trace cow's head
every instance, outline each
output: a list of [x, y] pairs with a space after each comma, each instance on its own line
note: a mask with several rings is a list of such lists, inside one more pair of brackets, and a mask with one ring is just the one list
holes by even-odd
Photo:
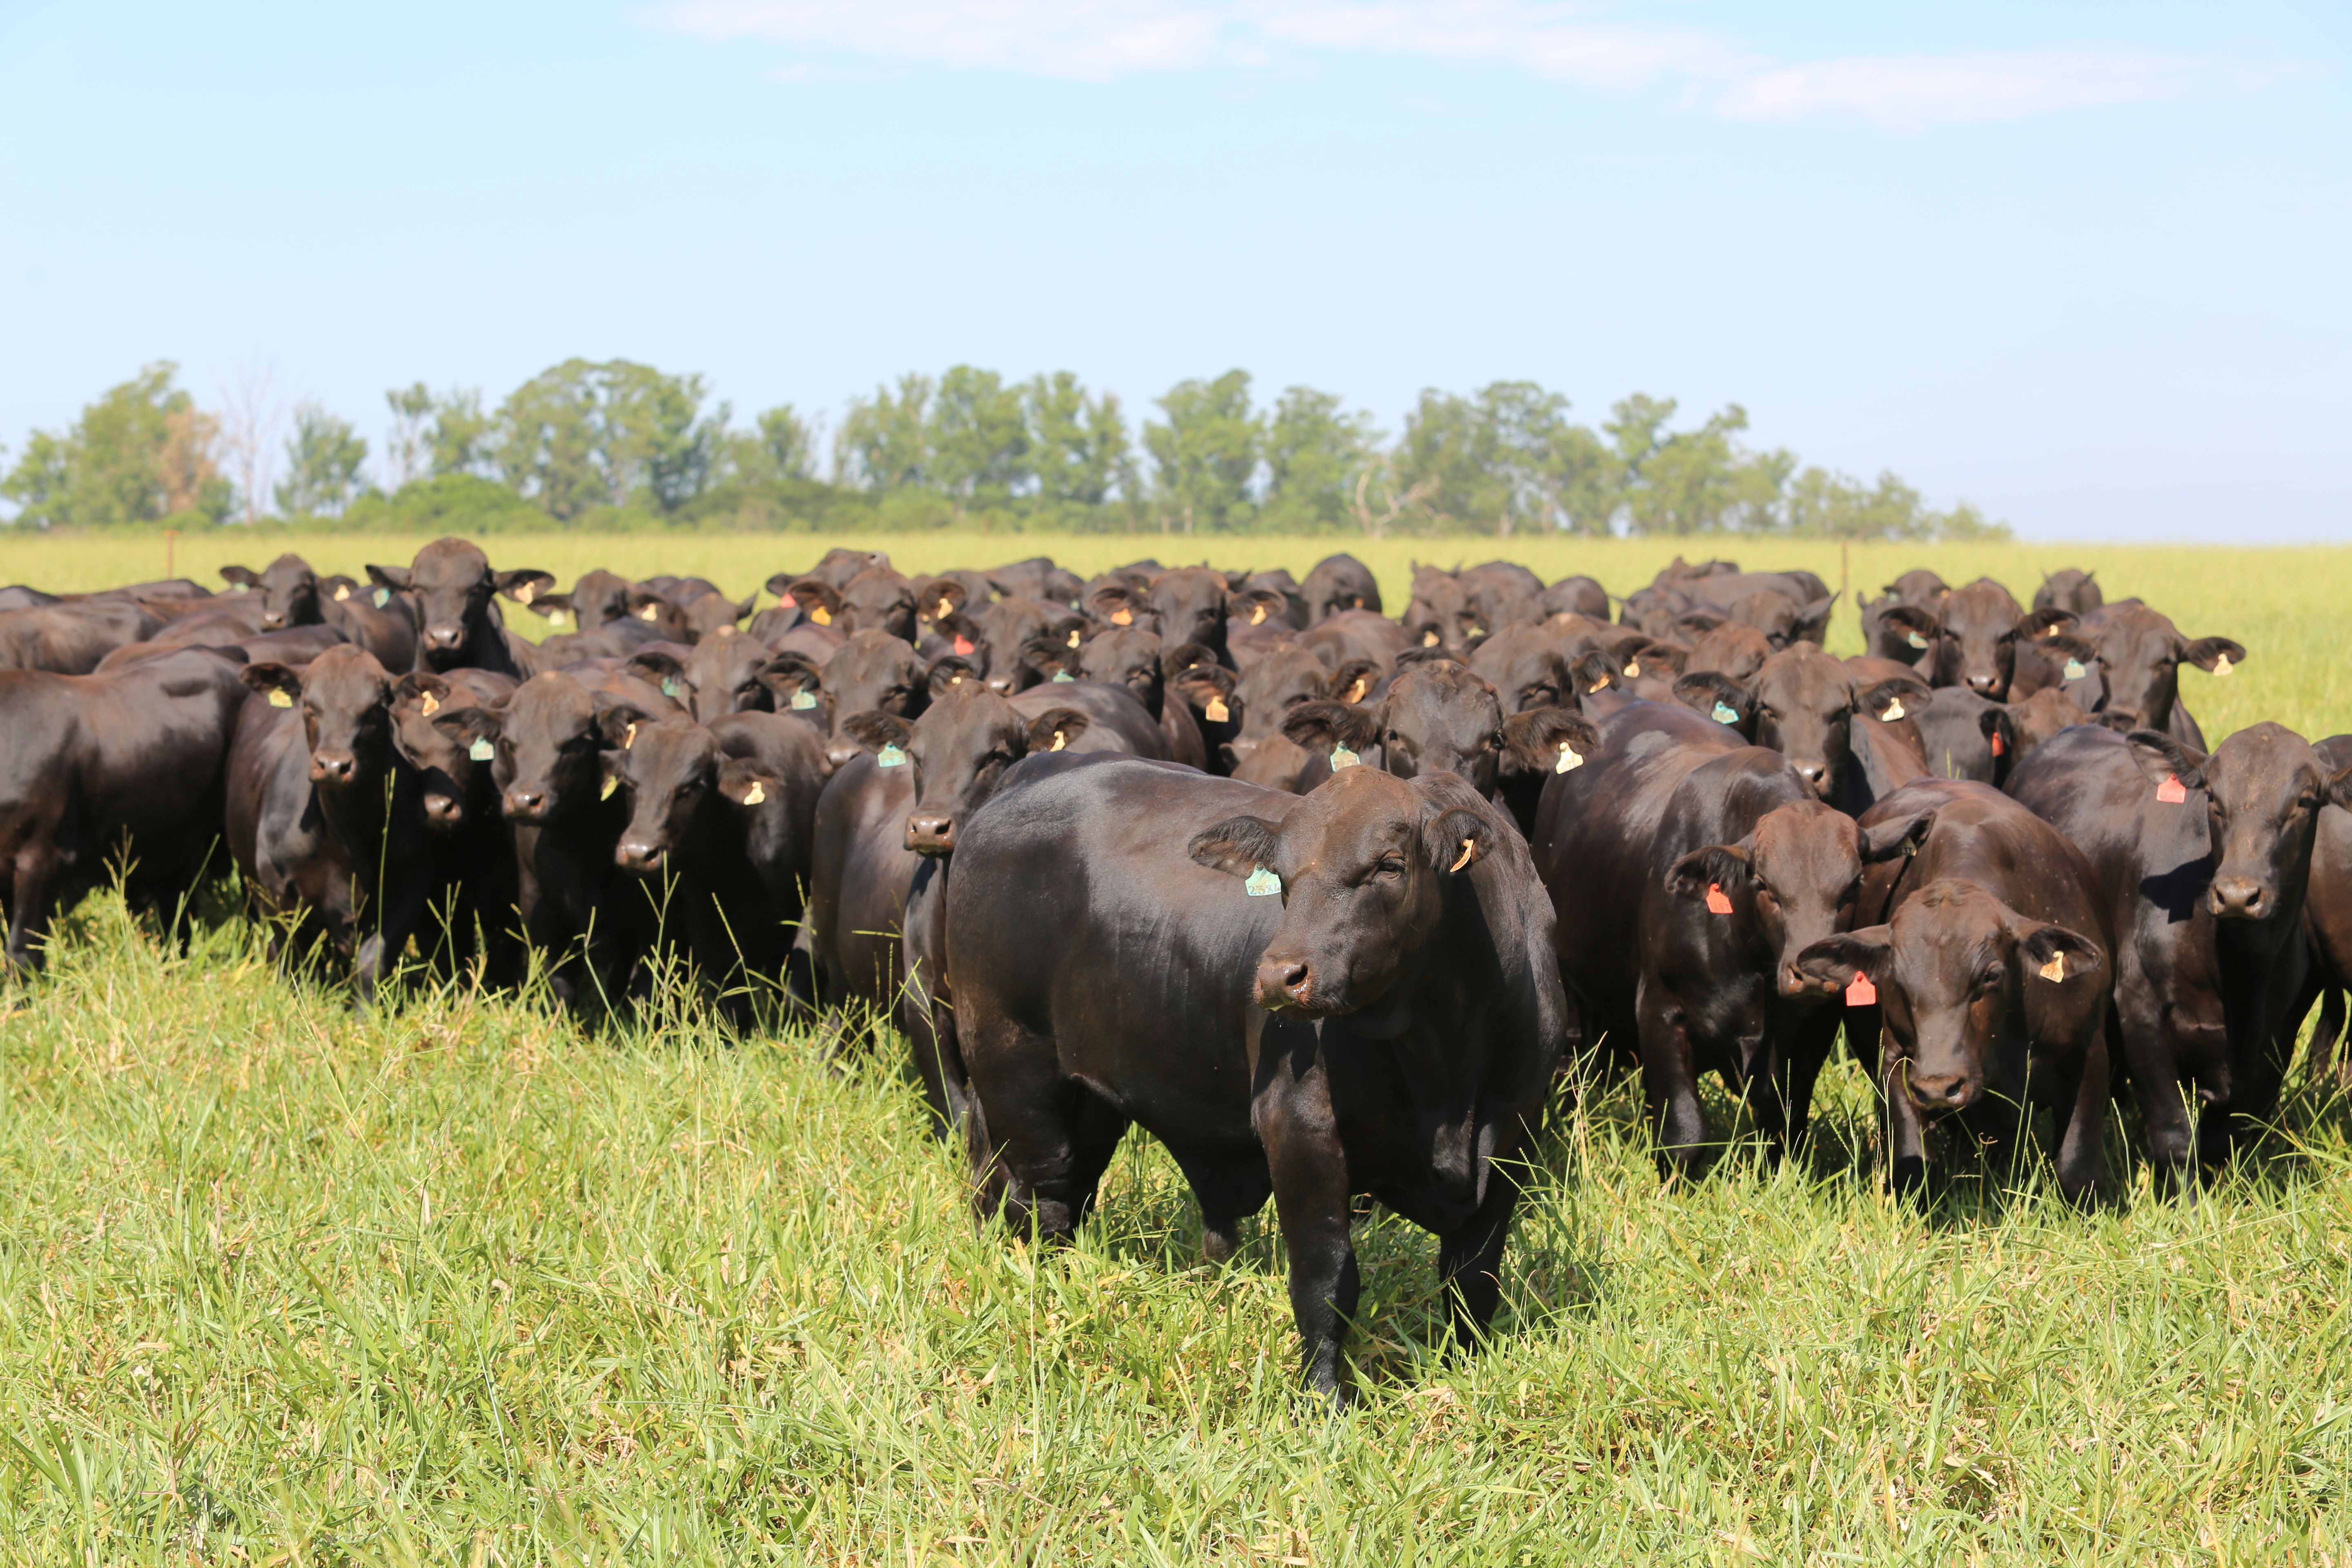
[[1948, 593], [1935, 624], [1932, 685], [1964, 685], [1987, 698], [2000, 700], [2006, 695], [2014, 666], [2014, 645], [2023, 611], [2007, 589], [1990, 579], [1982, 578]]
[[[2137, 731], [2126, 737], [2134, 759], [2153, 785], [2176, 777], [2189, 792], [2204, 792], [2215, 868], [2206, 893], [2207, 909], [2220, 919], [2258, 921], [2302, 905], [2319, 808], [2352, 803], [2352, 769], [2337, 772], [2299, 734], [2268, 721], [2234, 732], [2207, 756], [2157, 731]], [[2193, 793], [2179, 809], [2194, 809], [2198, 798]]]
[[887, 764], [910, 767], [917, 798], [906, 822], [904, 844], [912, 852], [932, 856], [950, 854], [969, 816], [993, 795], [1008, 767], [1032, 752], [1064, 750], [1088, 728], [1088, 716], [1073, 708], [1055, 708], [1030, 719], [976, 679], [950, 685], [913, 721], [873, 710], [849, 714], [843, 726], [848, 735]]
[[2179, 695], [2179, 670], [2185, 662], [2210, 673], [2225, 673], [2247, 658], [2247, 649], [2231, 638], [2213, 637], [2188, 640], [2167, 616], [2141, 605], [2126, 605], [2109, 611], [2091, 641], [2107, 691], [2099, 714], [2102, 721], [2118, 729], [2168, 729]]
[[242, 678], [252, 689], [287, 694], [299, 709], [310, 757], [308, 774], [320, 787], [341, 788], [380, 776], [388, 761], [391, 728], [389, 707], [394, 681], [373, 656], [356, 646], [341, 645], [328, 648], [299, 673], [286, 665], [267, 662], [247, 666]]
[[601, 752], [604, 742], [591, 691], [569, 675], [547, 672], [524, 682], [500, 705], [457, 709], [436, 715], [433, 722], [474, 752], [488, 749], [504, 814], [511, 821], [536, 825], [586, 807], [609, 795]]
[[1574, 696], [1569, 688], [1566, 663], [1553, 637], [1538, 626], [1517, 621], [1480, 642], [1469, 658], [1469, 668], [1494, 686], [1505, 712], [1517, 712], [1574, 704]]
[[551, 574], [532, 568], [493, 572], [483, 551], [467, 541], [447, 537], [423, 547], [408, 568], [369, 564], [370, 578], [390, 590], [411, 594], [420, 622], [419, 646], [426, 666], [436, 672], [479, 661], [484, 643], [501, 635], [490, 604], [495, 594], [531, 598], [554, 584]]
[[269, 631], [320, 623], [323, 619], [320, 582], [313, 568], [301, 556], [290, 552], [282, 554], [259, 574], [240, 565], [220, 567], [222, 578], [260, 596], [260, 629]]
[[755, 760], [727, 757], [710, 729], [684, 718], [659, 719], [617, 705], [601, 715], [607, 773], [627, 795], [629, 816], [614, 849], [616, 866], [643, 877], [658, 874], [667, 868], [676, 851], [689, 843], [712, 814], [756, 807], [779, 787], [776, 778]]
[[432, 721], [441, 713], [478, 704], [477, 696], [428, 671], [403, 675], [393, 689], [390, 710], [393, 745], [415, 772], [419, 786], [419, 810], [426, 828], [438, 836], [454, 833], [470, 819], [477, 784], [487, 786], [491, 764], [470, 757], [467, 745]]

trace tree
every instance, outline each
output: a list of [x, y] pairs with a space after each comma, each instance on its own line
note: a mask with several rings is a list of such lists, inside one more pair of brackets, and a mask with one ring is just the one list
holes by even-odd
[[934, 386], [929, 377], [911, 374], [901, 377], [895, 395], [887, 386], [878, 386], [872, 399], [853, 399], [846, 413], [835, 446], [836, 481], [866, 490], [885, 491], [926, 484], [929, 478], [929, 462], [927, 411]]
[[1873, 487], [1813, 466], [1797, 474], [1786, 487], [1781, 504], [1781, 522], [1786, 531], [1796, 534], [1846, 539], [1936, 540], [2009, 538], [2008, 527], [1988, 521], [1977, 509], [1963, 501], [1948, 513], [1928, 510], [1918, 491], [1891, 473], [1882, 473]]
[[1735, 404], [1712, 416], [1696, 430], [1670, 433], [1664, 427], [1678, 407], [1675, 400], [1636, 395], [1615, 405], [1606, 430], [1625, 473], [1622, 506], [1630, 531], [1640, 534], [1686, 534], [1769, 527], [1780, 489], [1794, 468], [1794, 458], [1783, 451], [1748, 455], [1732, 438], [1748, 426], [1745, 410]]
[[1132, 447], [1120, 404], [1115, 395], [1088, 395], [1074, 374], [1066, 371], [1034, 377], [1024, 391], [1024, 418], [1029, 436], [1030, 461], [1040, 500], [1057, 505], [1092, 507], [1103, 505], [1116, 489], [1134, 500]]
[[997, 373], [958, 364], [944, 373], [930, 405], [927, 444], [930, 481], [956, 500], [960, 509], [980, 504], [1002, 504], [1029, 485], [1034, 474], [1029, 462], [1030, 441], [1020, 387], [1007, 386]]
[[778, 479], [806, 481], [815, 477], [815, 432], [798, 416], [792, 405], [783, 405], [759, 414], [756, 422], [759, 446], [766, 462]]
[[315, 403], [306, 402], [296, 405], [293, 432], [286, 445], [287, 478], [274, 489], [278, 512], [287, 516], [331, 516], [340, 514], [360, 488], [360, 471], [366, 459], [367, 447], [352, 424], [331, 414]]
[[1296, 385], [1282, 393], [1266, 425], [1264, 446], [1267, 475], [1263, 517], [1276, 525], [1321, 528], [1348, 521], [1359, 483], [1378, 454], [1381, 437], [1369, 413], [1343, 413], [1339, 395]]
[[217, 468], [218, 426], [214, 417], [196, 409], [189, 394], [174, 385], [177, 366], [159, 361], [84, 408], [72, 428], [63, 435], [35, 431], [17, 464], [0, 483], [0, 495], [20, 507], [16, 521], [47, 527], [153, 521], [191, 512], [217, 522], [234, 505], [232, 488]]
[[219, 386], [222, 410], [220, 449], [235, 487], [237, 504], [247, 525], [260, 521], [268, 491], [274, 440], [281, 421], [281, 410], [270, 394], [275, 373], [268, 364], [257, 361], [247, 363], [234, 384]]
[[1501, 517], [1507, 504], [1507, 484], [1496, 468], [1494, 433], [1475, 399], [1426, 388], [1407, 417], [1394, 457], [1397, 485], [1420, 495], [1422, 508], [1440, 521], [1468, 522]]
[[1156, 464], [1156, 498], [1163, 510], [1163, 521], [1180, 520], [1187, 535], [1202, 526], [1220, 531], [1247, 521], [1251, 514], [1251, 489], [1259, 465], [1261, 427], [1251, 405], [1249, 374], [1235, 369], [1212, 382], [1183, 381], [1158, 401], [1167, 421], [1145, 425], [1144, 438]]
[[698, 375], [673, 376], [622, 359], [598, 363], [574, 358], [542, 373], [508, 396], [496, 418], [497, 460], [509, 484], [555, 518], [573, 520], [593, 506], [642, 502], [672, 511], [708, 488], [729, 411], [722, 404], [709, 418], [700, 416], [705, 384]]

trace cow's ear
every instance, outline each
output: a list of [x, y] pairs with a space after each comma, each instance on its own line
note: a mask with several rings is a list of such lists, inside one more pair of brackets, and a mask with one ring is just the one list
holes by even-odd
[[1800, 639], [1819, 643], [1831, 617], [1842, 590], [1807, 603], [1799, 609], [1797, 618], [1797, 635]]
[[1906, 817], [1895, 817], [1863, 828], [1861, 832], [1861, 857], [1864, 863], [1877, 863], [1910, 853], [1923, 841], [1932, 828], [1937, 808], [1932, 807], [1911, 814]]
[[2014, 626], [2013, 634], [2019, 640], [2038, 641], [2076, 622], [2078, 618], [2074, 612], [2053, 606], [2048, 606], [2030, 612]]
[[568, 592], [535, 592], [526, 603], [528, 608], [534, 613], [549, 618], [572, 612], [573, 608], [572, 595]]
[[755, 807], [778, 798], [781, 784], [774, 774], [754, 759], [736, 758], [727, 762], [719, 770], [717, 784], [720, 795], [737, 805]]
[[1079, 652], [1048, 635], [1030, 638], [1022, 645], [1021, 655], [1024, 662], [1050, 678], [1057, 673], [1067, 673], [1074, 680], [1078, 676]]
[[477, 741], [497, 742], [503, 732], [503, 713], [498, 709], [466, 706], [446, 710], [433, 716], [431, 721], [436, 730], [452, 740], [468, 745]]
[[1749, 688], [1718, 672], [1704, 671], [1683, 674], [1674, 681], [1673, 695], [1681, 703], [1748, 733], [1755, 714], [1755, 698]]
[[1992, 705], [1983, 710], [1979, 715], [1979, 726], [1994, 755], [1996, 773], [2000, 773], [2017, 762], [2020, 751], [2020, 731], [2007, 706]]
[[2248, 655], [2245, 648], [2234, 640], [2224, 637], [2209, 637], [2198, 638], [2185, 646], [2180, 659], [2210, 673], [2217, 672], [2223, 668], [2221, 661], [2225, 658], [2231, 668], [2242, 662]]
[[1580, 656], [1570, 668], [1569, 677], [1572, 693], [1580, 703], [1583, 699], [1622, 685], [1623, 677], [1622, 665], [1614, 656], [1603, 649], [1593, 648]]
[[246, 664], [239, 677], [251, 690], [266, 695], [275, 693], [288, 700], [282, 706], [289, 705], [301, 697], [303, 686], [301, 671], [278, 661]]
[[1255, 573], [1247, 569], [1231, 569], [1223, 573], [1228, 590], [1233, 593], [1241, 591]]
[[2056, 982], [2097, 970], [2106, 961], [2103, 946], [2091, 939], [2059, 924], [2037, 923], [2023, 924], [2019, 931], [2018, 951], [2025, 964], [2039, 977]]
[[964, 584], [953, 578], [939, 578], [925, 585], [919, 595], [919, 615], [934, 621], [941, 621], [963, 609], [968, 600], [969, 591]]
[[976, 665], [961, 656], [950, 654], [941, 656], [929, 666], [926, 674], [926, 688], [932, 697], [941, 696], [952, 689], [980, 681], [981, 674]]
[[1140, 596], [1133, 588], [1121, 584], [1106, 584], [1094, 590], [1087, 599], [1087, 609], [1098, 622], [1115, 626], [1133, 625], [1143, 610]]
[[1685, 668], [1691, 650], [1670, 642], [1652, 638], [1630, 649], [1626, 669], [1628, 676], [1639, 675], [1646, 668], [1678, 676]]
[[1480, 814], [1459, 806], [1435, 812], [1423, 826], [1423, 845], [1433, 868], [1443, 875], [1466, 871], [1496, 847], [1495, 827]]
[[797, 580], [795, 574], [788, 572], [779, 572], [770, 576], [763, 584], [765, 591], [782, 600], [790, 600], [792, 596], [790, 592], [792, 584]]
[[1806, 979], [1843, 991], [1858, 974], [1868, 977], [1874, 984], [1887, 980], [1890, 968], [1891, 933], [1889, 926], [1879, 924], [1830, 936], [1811, 943], [1799, 952], [1794, 962], [1799, 973]]
[[494, 572], [493, 578], [498, 592], [520, 604], [530, 605], [543, 593], [555, 587], [556, 578], [543, 570], [525, 568]]
[[1380, 732], [1385, 703], [1379, 708], [1327, 700], [1313, 700], [1297, 704], [1282, 717], [1280, 731], [1296, 744], [1310, 752], [1323, 753], [1342, 746], [1359, 753], [1375, 742]]
[[686, 675], [686, 666], [672, 654], [658, 648], [643, 648], [633, 654], [624, 668], [626, 672], [636, 675], [658, 686], [664, 679], [679, 680]]
[[1712, 845], [1687, 853], [1676, 860], [1664, 876], [1665, 889], [1678, 898], [1705, 900], [1712, 889], [1728, 889], [1748, 880], [1751, 865], [1748, 852], [1736, 845]]
[[1064, 707], [1050, 710], [1032, 721], [1026, 735], [1026, 748], [1029, 754], [1066, 750], [1069, 743], [1086, 731], [1090, 722], [1087, 715], [1076, 709]]
[[1940, 635], [1942, 628], [1940, 618], [1932, 612], [1921, 606], [1894, 603], [1885, 606], [1881, 613], [1882, 624], [1892, 626], [1908, 635], [1916, 635], [1925, 641], [1931, 641]]
[[1324, 684], [1325, 695], [1336, 701], [1350, 704], [1362, 702], [1381, 680], [1384, 672], [1378, 662], [1366, 658], [1346, 660], [1330, 673]]
[[1188, 855], [1195, 863], [1244, 879], [1262, 868], [1271, 870], [1279, 834], [1278, 825], [1254, 816], [1238, 815], [1196, 833], [1188, 843]]
[[394, 689], [392, 700], [395, 705], [413, 702], [424, 705], [427, 698], [431, 700], [426, 713], [427, 718], [450, 703], [453, 689], [445, 678], [426, 672], [411, 672], [402, 676]]
[[866, 751], [878, 752], [886, 748], [894, 747], [903, 751], [911, 738], [912, 727], [904, 719], [876, 710], [867, 710], [847, 715], [841, 723], [842, 732]]
[[2126, 742], [2136, 763], [2151, 782], [2159, 785], [2175, 777], [2187, 788], [2200, 789], [2205, 786], [2201, 770], [2205, 757], [2165, 732], [2144, 729], [2128, 731]]
[[1522, 773], [1569, 772], [1591, 759], [1599, 747], [1598, 731], [1590, 721], [1567, 708], [1549, 707], [1516, 713], [1504, 720], [1502, 732], [1506, 760]]
[[1727, 623], [1727, 617], [1715, 609], [1709, 608], [1685, 612], [1675, 617], [1670, 624], [1673, 629], [1696, 638]]
[[260, 579], [257, 574], [247, 567], [231, 564], [218, 568], [218, 575], [226, 582], [247, 588], [259, 585]]
[[803, 577], [789, 584], [785, 595], [797, 605], [807, 619], [820, 626], [831, 626], [839, 616], [843, 605], [841, 595], [833, 585], [819, 578]]
[[2352, 809], [2352, 766], [2329, 776], [2325, 788], [2326, 797], [2329, 803], [2342, 808]]
[[389, 566], [369, 563], [364, 568], [370, 579], [383, 587], [395, 591], [405, 591], [413, 585], [412, 568], [401, 566]]
[[1930, 689], [1923, 682], [1910, 677], [1897, 677], [1874, 683], [1858, 692], [1856, 701], [1858, 710], [1885, 721], [1895, 721], [1929, 705], [1933, 700]]
[[1408, 640], [1412, 646], [1423, 647], [1439, 647], [1445, 644], [1444, 626], [1437, 619], [1430, 618], [1407, 626]]
[[796, 651], [789, 651], [773, 656], [756, 671], [755, 679], [787, 704], [793, 696], [803, 690], [814, 694], [822, 690], [822, 677], [816, 665], [805, 656]]
[[2032, 646], [2045, 657], [2059, 660], [2073, 659], [2087, 666], [2098, 658], [2097, 647], [2088, 640], [2070, 633], [2054, 632], [2033, 640]]
[[1174, 680], [1197, 669], [1213, 669], [1230, 677], [1232, 672], [1224, 669], [1211, 648], [1198, 641], [1189, 641], [1163, 651], [1160, 659], [1161, 671], [1166, 679]]
[[640, 726], [656, 721], [652, 716], [630, 704], [616, 703], [599, 711], [596, 722], [607, 747], [625, 750], [632, 746]]
[[1407, 647], [1396, 655], [1394, 663], [1398, 673], [1412, 666], [1425, 664], [1452, 664], [1457, 662], [1452, 651], [1443, 646]]
[[1251, 626], [1262, 625], [1271, 620], [1286, 622], [1289, 606], [1287, 598], [1280, 593], [1266, 589], [1255, 589], [1229, 595], [1227, 608], [1229, 616], [1244, 621]]

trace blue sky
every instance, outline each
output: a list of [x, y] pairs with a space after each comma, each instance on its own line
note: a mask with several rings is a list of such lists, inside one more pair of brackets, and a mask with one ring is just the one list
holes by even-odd
[[1531, 377], [1567, 393], [1586, 420], [1631, 390], [1748, 408], [1757, 440], [1864, 477], [1891, 468], [1942, 502], [1967, 497], [2033, 538], [2351, 539], [2352, 7], [2335, 5], [1586, 5], [1514, 0], [656, 0], [640, 5], [0, 4], [0, 439], [15, 448], [150, 359], [175, 358], [201, 399], [264, 364], [280, 398], [316, 397], [379, 435], [384, 388], [417, 380], [500, 393], [564, 356], [624, 356], [703, 374], [740, 415], [785, 400], [822, 412], [906, 369], [1072, 369], [1141, 410], [1177, 378], [1248, 367], [1265, 395], [1297, 382], [1339, 390], [1393, 429], [1419, 388]]

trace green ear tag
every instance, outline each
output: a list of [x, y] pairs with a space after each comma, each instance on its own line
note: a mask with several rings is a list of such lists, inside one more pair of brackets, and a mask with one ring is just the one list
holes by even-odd
[[674, 677], [665, 677], [661, 683], [661, 690], [666, 697], [676, 699], [680, 695], [681, 689]]
[[790, 704], [792, 710], [801, 711], [814, 710], [817, 705], [817, 699], [813, 693], [805, 689], [795, 690]]
[[1357, 752], [1342, 744], [1334, 746], [1329, 755], [1329, 765], [1333, 772], [1360, 765], [1360, 758]]
[[1906, 642], [1912, 648], [1923, 650], [1929, 647], [1927, 639], [1920, 634], [1915, 631], [1907, 634]]
[[387, 588], [380, 586], [373, 591], [373, 601], [379, 608], [388, 605], [392, 592]]
[[1278, 876], [1268, 868], [1259, 865], [1244, 881], [1245, 892], [1252, 897], [1273, 896], [1280, 893], [1282, 885]]
[[1738, 719], [1738, 711], [1720, 700], [1717, 700], [1711, 711], [1711, 716], [1716, 721], [1725, 724], [1735, 724]]
[[877, 754], [877, 764], [885, 769], [905, 765], [908, 760], [906, 752], [893, 742], [883, 746]]
[[620, 782], [617, 775], [607, 775], [603, 781], [599, 794], [600, 800], [609, 800], [616, 791]]
[[2086, 673], [2085, 668], [2079, 659], [2070, 658], [2066, 661], [2063, 670], [2064, 679], [2071, 680], [2083, 679]]
[[1074, 683], [1074, 677], [1065, 669], [1056, 669], [1052, 678], [1054, 683]]
[[469, 745], [467, 754], [470, 760], [477, 762], [485, 762], [493, 760], [495, 752], [492, 742], [488, 738], [478, 738]]

